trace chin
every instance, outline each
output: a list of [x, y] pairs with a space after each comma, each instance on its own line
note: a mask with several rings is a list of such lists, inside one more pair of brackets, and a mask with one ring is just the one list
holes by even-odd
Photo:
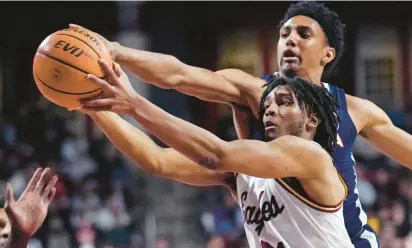
[[282, 73], [287, 77], [293, 77], [297, 76], [298, 68], [295, 68], [297, 67], [287, 65], [287, 66], [282, 68]]
[[269, 132], [265, 134], [265, 137], [266, 141], [270, 141], [274, 140], [279, 137], [279, 136], [272, 132]]

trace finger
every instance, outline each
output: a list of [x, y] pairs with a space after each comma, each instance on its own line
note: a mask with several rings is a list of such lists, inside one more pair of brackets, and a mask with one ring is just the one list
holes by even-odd
[[115, 62], [112, 62], [112, 68], [116, 76], [119, 77], [121, 76], [121, 68], [119, 64]]
[[104, 71], [107, 77], [109, 85], [118, 85], [119, 83], [118, 78], [115, 73], [114, 71], [104, 60], [100, 59], [98, 61], [100, 65]]
[[46, 199], [45, 202], [46, 204], [50, 204], [53, 200], [55, 196], [56, 192], [56, 188], [54, 186], [52, 189], [51, 187], [50, 193]]
[[42, 174], [43, 170], [42, 168], [38, 168], [34, 173], [31, 179], [26, 188], [25, 192], [34, 192], [34, 191], [39, 180]]
[[48, 168], [46, 168], [43, 172], [38, 182], [34, 191], [34, 192], [40, 194], [41, 196], [42, 191], [43, 191], [46, 184], [50, 179], [52, 174], [50, 169]]
[[110, 111], [112, 110], [112, 106], [83, 106], [82, 109], [82, 111], [93, 113], [103, 111]]
[[[103, 90], [101, 90], [100, 94], [93, 96], [81, 98], [79, 99], [80, 103], [82, 102], [86, 102], [98, 99], [100, 99], [104, 98], [109, 97], [109, 96], [105, 94]], [[78, 107], [78, 108], [82, 108], [80, 107], [82, 106]], [[73, 109], [76, 110], [78, 109]]]
[[85, 78], [92, 81], [101, 87], [103, 91], [106, 91], [111, 92], [111, 88], [108, 86], [111, 86], [111, 83], [108, 78], [107, 82], [104, 78], [99, 78], [92, 74], [88, 74]]
[[48, 183], [46, 187], [42, 193], [42, 195], [43, 197], [47, 197], [49, 194], [52, 188], [54, 188], [55, 185], [58, 179], [58, 178], [55, 174]]
[[89, 101], [84, 101], [82, 104], [82, 106], [83, 108], [87, 106], [88, 107], [96, 107], [111, 106], [115, 104], [117, 102], [112, 98], [105, 98], [101, 99], [97, 99]]
[[7, 212], [13, 206], [14, 202], [15, 202], [14, 197], [13, 189], [10, 183], [7, 183], [6, 190], [5, 203], [4, 207], [6, 210]]
[[80, 28], [85, 29], [85, 28], [77, 24], [73, 24], [71, 23], [70, 22], [69, 27], [74, 28]]

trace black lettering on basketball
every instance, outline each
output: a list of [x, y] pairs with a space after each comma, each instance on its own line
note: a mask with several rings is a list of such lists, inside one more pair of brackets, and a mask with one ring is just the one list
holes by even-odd
[[61, 46], [62, 45], [67, 42], [64, 42], [66, 41], [60, 40], [55, 44], [55, 48], [60, 48]]
[[75, 48], [77, 47], [73, 45], [72, 47], [70, 43], [66, 43], [64, 47], [63, 48], [64, 51], [69, 51]]
[[84, 54], [84, 52], [83, 50], [79, 48], [74, 45], [72, 45], [69, 43], [63, 40], [59, 40], [55, 45], [55, 48], [61, 48], [63, 51], [67, 52], [71, 52], [69, 53], [77, 57], [78, 57], [83, 54]]
[[87, 38], [91, 40], [101, 52], [104, 52], [103, 46], [102, 45], [99, 41], [99, 40], [94, 37], [93, 35], [89, 34], [86, 30], [79, 28], [69, 28], [61, 30], [64, 31], [71, 31], [82, 35]]

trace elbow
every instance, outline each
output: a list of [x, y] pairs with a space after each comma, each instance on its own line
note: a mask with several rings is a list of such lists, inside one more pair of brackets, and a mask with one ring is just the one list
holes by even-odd
[[197, 163], [203, 167], [204, 167], [210, 170], [219, 170], [219, 167], [221, 159], [218, 157], [214, 155], [211, 155], [202, 157], [198, 160], [197, 159]]
[[175, 89], [185, 82], [185, 73], [187, 65], [185, 64], [175, 57], [171, 55], [167, 55], [164, 59], [164, 65], [158, 64], [163, 67], [161, 70], [165, 70], [163, 69], [168, 68], [170, 69], [166, 69], [165, 73], [159, 73], [153, 76], [158, 77], [154, 80], [158, 81], [157, 86], [162, 88], [165, 89]]
[[225, 165], [229, 164], [232, 159], [234, 152], [233, 147], [234, 147], [232, 142], [228, 142], [220, 140], [217, 140], [217, 142], [215, 146], [211, 149], [209, 149], [200, 153], [201, 154], [197, 159], [195, 162], [204, 167], [211, 170], [220, 171], [226, 171], [226, 168], [227, 169]]

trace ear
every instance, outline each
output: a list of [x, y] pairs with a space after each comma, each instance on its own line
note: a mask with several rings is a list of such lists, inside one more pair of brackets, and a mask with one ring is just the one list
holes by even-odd
[[324, 66], [329, 63], [336, 57], [336, 53], [335, 49], [329, 46], [326, 46], [324, 51], [324, 55], [322, 59], [322, 62], [323, 66]]
[[308, 116], [307, 127], [308, 131], [310, 131], [315, 130], [320, 123], [320, 119], [314, 114], [310, 114], [310, 116]]

